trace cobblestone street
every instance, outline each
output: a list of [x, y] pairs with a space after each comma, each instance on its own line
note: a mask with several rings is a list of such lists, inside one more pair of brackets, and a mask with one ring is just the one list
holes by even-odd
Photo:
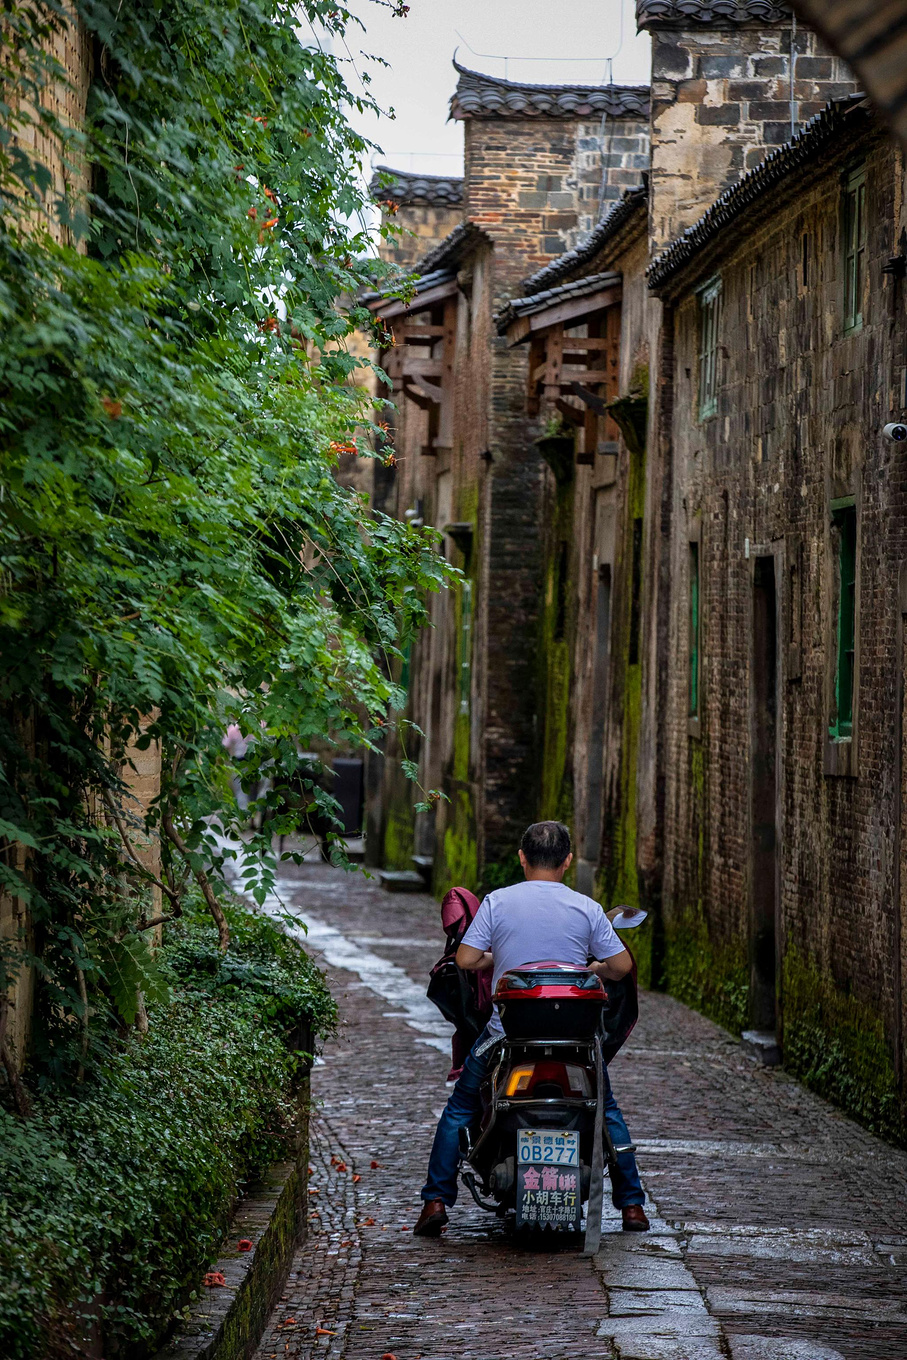
[[593, 1263], [573, 1251], [527, 1253], [514, 1247], [495, 1220], [462, 1198], [439, 1242], [412, 1237], [434, 1124], [446, 1098], [447, 1028], [424, 997], [427, 973], [442, 947], [438, 905], [428, 895], [389, 895], [372, 879], [306, 864], [283, 880], [282, 899], [310, 928], [307, 947], [327, 968], [341, 1008], [341, 1029], [314, 1070], [310, 1230], [256, 1357], [328, 1357], [332, 1360], [429, 1360], [612, 1357], [616, 1360], [881, 1360], [907, 1357], [907, 1155], [876, 1140], [782, 1073], [757, 1067], [726, 1032], [664, 995], [644, 995], [639, 1025], [610, 1072], [635, 1142], [653, 1230], [646, 1236], [625, 1236], [609, 1203], [601, 1253]]

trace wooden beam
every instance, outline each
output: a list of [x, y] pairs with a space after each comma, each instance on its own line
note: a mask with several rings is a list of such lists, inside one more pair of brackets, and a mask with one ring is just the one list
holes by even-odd
[[563, 333], [561, 329], [555, 327], [547, 337], [546, 362], [544, 376], [544, 394], [546, 399], [554, 402], [560, 394], [560, 387], [562, 379], [562, 349]]
[[443, 364], [441, 359], [432, 359], [416, 354], [404, 354], [402, 358], [402, 373], [404, 377], [423, 378], [441, 378], [443, 373]]
[[399, 329], [395, 327], [394, 334], [398, 344], [402, 341], [407, 344], [432, 343], [444, 333], [444, 327], [440, 325], [410, 326], [406, 325]]
[[441, 353], [442, 370], [440, 387], [441, 395], [437, 441], [439, 445], [446, 447], [453, 443], [453, 416], [455, 381], [454, 367], [455, 363], [458, 305], [458, 298], [450, 298], [445, 301], [443, 317]]
[[571, 424], [578, 427], [584, 425], [586, 417], [583, 409], [568, 402], [561, 397], [557, 397], [555, 404], [556, 408], [567, 421]]
[[578, 324], [579, 319], [613, 306], [621, 301], [621, 284], [616, 284], [586, 297], [569, 299], [528, 317], [530, 331], [534, 332], [547, 329], [572, 320], [573, 324]]
[[573, 382], [570, 387], [571, 393], [579, 398], [586, 406], [599, 415], [608, 415], [608, 403], [578, 382]]
[[599, 351], [609, 349], [613, 343], [610, 337], [595, 336], [587, 337], [575, 337], [571, 335], [565, 334], [564, 339], [564, 348], [579, 351]]
[[[417, 376], [407, 375], [404, 381], [404, 390], [407, 396], [412, 396], [413, 392], [419, 393], [430, 404], [441, 405], [443, 400], [443, 391], [442, 387]], [[422, 404], [417, 401], [417, 405]]]
[[414, 315], [429, 308], [434, 304], [456, 294], [458, 290], [456, 280], [452, 280], [432, 287], [419, 294], [409, 303], [396, 299], [378, 299], [368, 304], [370, 310], [385, 322], [399, 316]]

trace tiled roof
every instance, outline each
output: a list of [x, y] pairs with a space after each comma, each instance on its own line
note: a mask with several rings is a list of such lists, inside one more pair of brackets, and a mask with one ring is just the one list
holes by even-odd
[[484, 231], [472, 222], [460, 222], [444, 239], [418, 262], [414, 271], [400, 270], [393, 280], [387, 281], [381, 289], [368, 291], [359, 295], [359, 301], [369, 306], [382, 299], [389, 298], [402, 279], [407, 278], [412, 282], [417, 296], [439, 285], [456, 279], [458, 266], [467, 255], [481, 243], [490, 243], [490, 239]]
[[627, 190], [592, 231], [585, 242], [560, 256], [524, 281], [523, 287], [527, 295], [537, 293], [550, 288], [593, 260], [612, 236], [638, 211], [647, 207], [647, 186], [643, 184]]
[[[384, 165], [377, 165], [369, 186], [369, 193], [373, 199], [393, 202], [400, 205], [452, 206], [463, 202], [463, 177], [420, 174], [396, 170]], [[393, 176], [393, 185], [382, 183], [383, 176]]]
[[647, 119], [649, 114], [649, 88], [645, 86], [602, 85], [598, 86], [564, 85], [537, 85], [512, 82], [473, 71], [454, 62], [459, 78], [457, 88], [451, 100], [450, 116], [455, 119], [479, 117], [522, 117], [579, 118], [607, 114], [612, 117]]
[[748, 24], [767, 25], [791, 20], [790, 5], [769, 0], [636, 0], [637, 27], [641, 30], [653, 27], [691, 28], [697, 25], [710, 25], [724, 27]]
[[868, 100], [861, 94], [830, 102], [789, 141], [767, 155], [763, 161], [719, 197], [696, 222], [668, 245], [652, 262], [647, 271], [648, 286], [657, 292], [708, 242], [744, 213], [764, 194], [788, 176], [811, 165], [824, 156], [829, 145], [849, 126], [861, 128], [873, 117]]
[[[451, 268], [446, 269], [438, 269], [428, 273], [421, 274], [413, 279], [414, 297], [444, 283], [451, 282], [456, 279], [456, 271]], [[402, 275], [394, 282], [388, 282], [381, 290], [373, 290], [361, 293], [358, 300], [365, 305], [369, 306], [382, 300], [392, 297], [394, 288], [398, 286], [401, 278], [406, 276]]]
[[443, 268], [456, 268], [463, 258], [479, 245], [490, 243], [490, 238], [482, 229], [472, 222], [467, 221], [458, 224], [440, 244], [427, 253], [419, 263], [418, 267], [423, 274]]
[[599, 292], [621, 282], [621, 274], [613, 272], [605, 272], [591, 275], [544, 290], [525, 297], [511, 300], [495, 315], [495, 322], [499, 333], [503, 334], [511, 323], [518, 318], [538, 313], [559, 302], [582, 297]]

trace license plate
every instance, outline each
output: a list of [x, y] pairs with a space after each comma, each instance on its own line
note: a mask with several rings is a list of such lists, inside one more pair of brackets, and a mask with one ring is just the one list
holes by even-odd
[[544, 1166], [579, 1167], [579, 1132], [561, 1132], [550, 1130], [534, 1130], [520, 1129], [517, 1135], [518, 1165], [523, 1166], [535, 1165]]

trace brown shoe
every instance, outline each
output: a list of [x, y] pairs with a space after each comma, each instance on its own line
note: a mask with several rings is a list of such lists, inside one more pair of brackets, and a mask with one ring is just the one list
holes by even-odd
[[414, 1235], [435, 1238], [439, 1237], [449, 1221], [446, 1206], [440, 1198], [424, 1202], [421, 1214], [413, 1230]]
[[650, 1224], [641, 1205], [632, 1205], [622, 1208], [622, 1227], [624, 1232], [644, 1232], [649, 1230]]

